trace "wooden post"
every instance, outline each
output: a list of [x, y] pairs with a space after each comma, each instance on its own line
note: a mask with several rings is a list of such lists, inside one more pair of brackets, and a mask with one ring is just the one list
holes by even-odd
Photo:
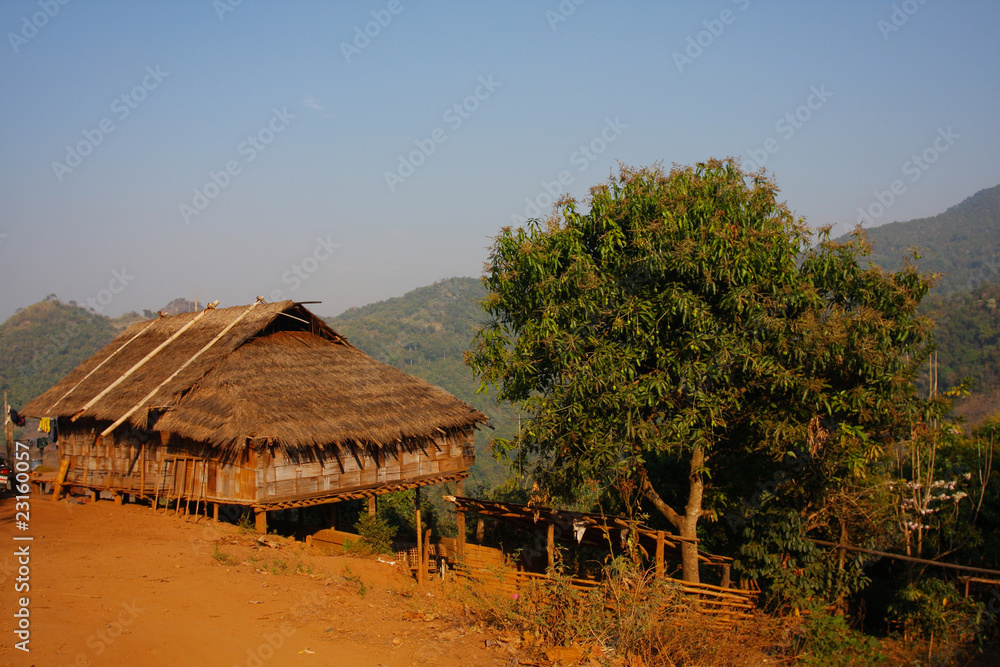
[[728, 563], [724, 563], [722, 567], [721, 587], [728, 590], [731, 586], [731, 565]]
[[59, 471], [53, 488], [53, 492], [52, 501], [59, 501], [62, 492], [62, 488], [68, 471], [69, 463], [69, 459], [62, 459], [60, 463]]
[[13, 424], [10, 415], [10, 408], [7, 397], [7, 390], [4, 391], [3, 408], [4, 436], [6, 452], [6, 459], [13, 469], [15, 460], [14, 453]]
[[484, 521], [482, 517], [478, 517], [477, 521], [476, 534], [476, 543], [481, 545], [484, 540]]
[[421, 569], [426, 583], [427, 574], [429, 569], [429, 555], [430, 549], [431, 529], [427, 528], [425, 532], [423, 547], [423, 561]]
[[99, 492], [95, 490], [91, 489], [90, 493], [92, 502], [96, 502], [99, 498]]
[[555, 552], [554, 529], [554, 523], [549, 523], [547, 530], [547, 546], [548, 566], [551, 570], [555, 565]]
[[655, 567], [656, 576], [661, 579], [664, 575], [664, 558], [665, 536], [664, 531], [657, 531], [656, 536]]
[[115, 492], [114, 494], [113, 501], [115, 505], [121, 506], [123, 503], [123, 494], [119, 492]]
[[152, 511], [155, 512], [158, 508], [158, 503], [160, 484], [160, 463], [154, 457], [154, 462], [156, 467], [156, 471], [154, 485], [154, 501], [152, 505]]
[[219, 520], [220, 508], [219, 510], [220, 504], [217, 502], [213, 504], [213, 519], [216, 524]]
[[267, 534], [267, 512], [262, 508], [254, 507], [255, 519], [255, 528], [257, 534]]
[[369, 516], [375, 516], [376, 512], [376, 497], [371, 495], [368, 499], [367, 506]]
[[[422, 530], [421, 513], [418, 503], [415, 515], [417, 546], [417, 580], [418, 586], [423, 584], [426, 571], [422, 566], [423, 560], [422, 537]], [[418, 489], [417, 497], [419, 501], [419, 489]]]
[[[466, 530], [465, 517], [465, 512], [460, 509], [456, 511], [456, 521], [457, 535], [456, 546], [457, 554], [460, 559], [465, 557]], [[462, 497], [464, 490], [464, 480], [461, 479], [456, 482], [456, 496]]]

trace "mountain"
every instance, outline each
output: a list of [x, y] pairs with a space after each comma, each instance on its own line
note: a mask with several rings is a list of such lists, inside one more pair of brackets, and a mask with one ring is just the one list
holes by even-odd
[[933, 217], [891, 223], [866, 229], [868, 236], [874, 247], [870, 257], [872, 262], [888, 270], [898, 270], [903, 264], [903, 258], [916, 246], [922, 256], [916, 263], [922, 271], [944, 274], [935, 292], [946, 293], [972, 289], [984, 280], [1000, 282], [1000, 184], [978, 192], [960, 203]]
[[502, 481], [506, 474], [488, 451], [490, 437], [504, 437], [516, 433], [518, 422], [517, 413], [507, 405], [498, 405], [491, 397], [476, 393], [479, 383], [470, 369], [463, 364], [463, 355], [487, 315], [477, 305], [487, 294], [478, 278], [451, 278], [411, 291], [403, 296], [348, 310], [338, 316], [324, 319], [333, 328], [362, 350], [376, 359], [437, 385], [490, 416], [495, 430], [482, 430], [476, 435], [477, 463], [473, 470], [473, 478], [491, 485]]
[[0, 326], [0, 386], [8, 392], [8, 401], [17, 409], [50, 387], [83, 361], [113, 339], [117, 333], [108, 318], [74, 305], [64, 304], [51, 295], [44, 300], [19, 310]]

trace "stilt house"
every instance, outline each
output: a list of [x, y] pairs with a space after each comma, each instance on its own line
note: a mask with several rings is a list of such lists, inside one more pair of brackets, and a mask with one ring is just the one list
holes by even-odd
[[365, 355], [298, 302], [265, 303], [260, 299], [253, 305], [169, 316], [134, 324], [53, 387], [26, 405], [24, 414], [55, 420], [61, 461], [66, 467], [64, 485], [138, 496], [250, 506], [257, 512], [258, 529], [266, 525], [266, 511], [322, 504], [463, 479], [474, 461], [473, 432], [488, 417], [442, 390]]

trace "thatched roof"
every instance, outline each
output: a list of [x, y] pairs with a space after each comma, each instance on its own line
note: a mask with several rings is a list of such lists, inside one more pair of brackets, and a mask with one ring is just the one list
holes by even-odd
[[232, 455], [248, 445], [257, 449], [271, 444], [289, 451], [348, 445], [384, 446], [406, 439], [423, 439], [486, 422], [488, 417], [444, 391], [375, 360], [354, 347], [302, 305], [287, 301], [182, 314], [136, 323], [43, 394], [31, 401], [22, 412], [33, 417], [84, 417], [111, 424], [126, 416], [131, 425], [205, 442]]

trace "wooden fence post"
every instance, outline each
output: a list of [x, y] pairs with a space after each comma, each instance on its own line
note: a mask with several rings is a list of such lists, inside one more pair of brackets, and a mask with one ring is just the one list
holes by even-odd
[[547, 530], [547, 546], [548, 566], [551, 570], [555, 565], [555, 552], [554, 529], [554, 523], [549, 523]]
[[665, 573], [664, 560], [665, 535], [664, 531], [657, 531], [656, 536], [655, 567], [656, 576], [659, 578], [663, 578]]

